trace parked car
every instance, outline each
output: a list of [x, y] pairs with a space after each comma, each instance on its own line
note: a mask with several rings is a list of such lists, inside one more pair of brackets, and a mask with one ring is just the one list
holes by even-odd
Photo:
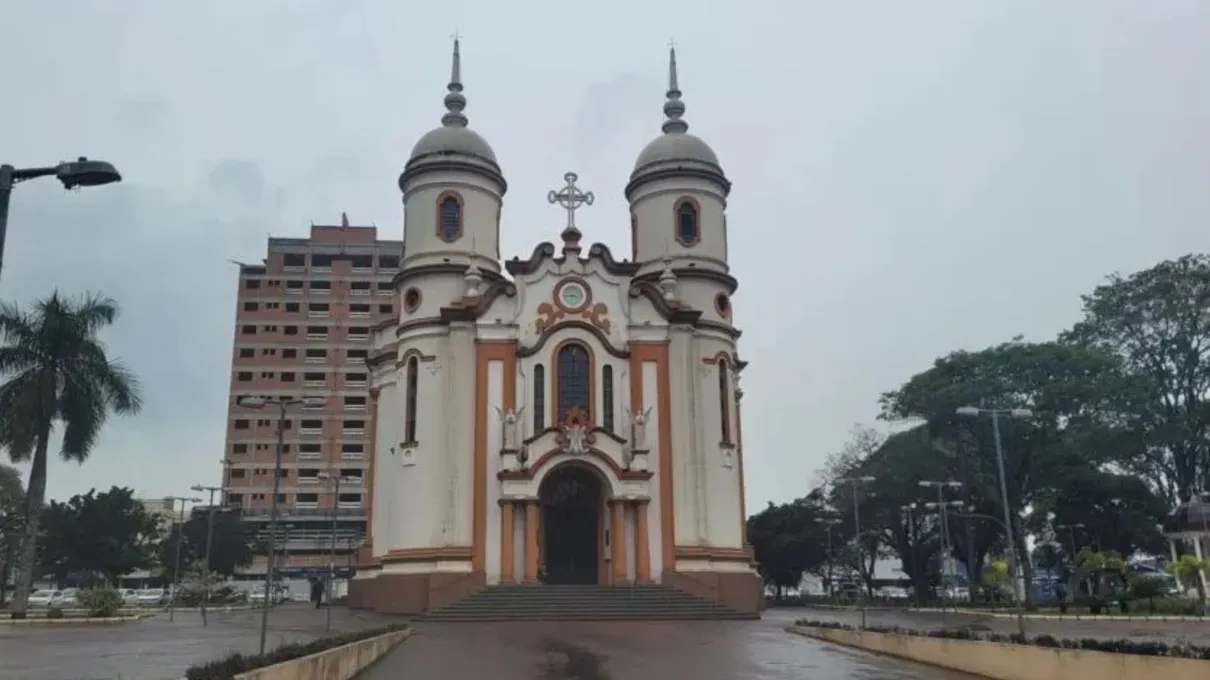
[[40, 589], [34, 591], [29, 597], [27, 603], [29, 607], [33, 608], [59, 606], [62, 599], [62, 591], [51, 589]]
[[168, 596], [166, 591], [159, 589], [141, 589], [134, 592], [134, 601], [137, 606], [157, 606], [167, 604]]
[[61, 591], [58, 599], [52, 602], [51, 606], [63, 608], [74, 608], [79, 607], [78, 594], [80, 589], [76, 588], [67, 588]]

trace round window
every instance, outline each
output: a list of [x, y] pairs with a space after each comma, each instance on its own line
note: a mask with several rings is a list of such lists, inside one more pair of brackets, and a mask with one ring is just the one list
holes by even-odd
[[404, 294], [403, 298], [404, 310], [408, 313], [414, 313], [419, 307], [421, 303], [421, 292], [416, 288], [409, 288]]
[[730, 318], [731, 308], [729, 299], [726, 294], [719, 293], [715, 299], [715, 307], [719, 315], [725, 318]]

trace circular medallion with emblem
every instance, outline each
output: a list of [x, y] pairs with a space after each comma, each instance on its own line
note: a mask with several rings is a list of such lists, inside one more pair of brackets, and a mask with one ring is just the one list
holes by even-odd
[[579, 280], [572, 279], [561, 282], [555, 289], [555, 302], [567, 312], [578, 312], [587, 307], [590, 301], [590, 293], [586, 285]]

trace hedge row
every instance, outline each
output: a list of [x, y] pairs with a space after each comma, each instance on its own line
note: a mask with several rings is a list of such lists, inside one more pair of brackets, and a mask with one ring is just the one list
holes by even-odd
[[277, 648], [263, 654], [247, 655], [236, 653], [224, 658], [203, 664], [190, 667], [185, 674], [186, 680], [232, 680], [238, 674], [289, 661], [389, 633], [408, 629], [408, 624], [398, 623], [385, 626], [317, 639], [307, 643], [290, 643]]
[[[1169, 644], [1153, 641], [1138, 641], [1126, 639], [1109, 640], [1101, 639], [1061, 639], [1045, 634], [1027, 638], [1016, 633], [1009, 635], [979, 632], [963, 629], [948, 629], [920, 630], [895, 627], [867, 626], [863, 629], [871, 632], [950, 639], [1018, 644], [1050, 648], [1076, 649], [1128, 654], [1210, 660], [1210, 647], [1182, 644]], [[828, 629], [857, 630], [855, 626], [829, 621], [819, 621], [800, 619], [795, 625]]]

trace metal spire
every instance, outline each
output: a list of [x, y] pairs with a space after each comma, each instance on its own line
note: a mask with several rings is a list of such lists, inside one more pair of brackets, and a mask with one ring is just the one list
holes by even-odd
[[685, 105], [681, 99], [682, 92], [679, 90], [675, 47], [670, 45], [669, 60], [669, 82], [666, 101], [663, 108], [666, 118], [662, 126], [663, 133], [686, 133], [689, 125], [681, 119], [685, 111]]
[[443, 125], [447, 127], [467, 127], [468, 119], [463, 113], [466, 103], [466, 99], [462, 93], [463, 87], [461, 80], [460, 42], [456, 34], [453, 38], [453, 56], [450, 81], [447, 87], [448, 91], [444, 101], [447, 111], [442, 118]]

